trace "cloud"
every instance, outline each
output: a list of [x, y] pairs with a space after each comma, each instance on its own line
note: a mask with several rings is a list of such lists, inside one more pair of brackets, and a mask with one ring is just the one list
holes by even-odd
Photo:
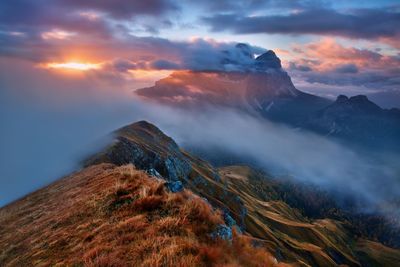
[[[141, 25], [149, 31], [158, 27], [169, 27], [167, 13], [179, 10], [173, 2], [166, 0], [135, 1], [119, 0], [110, 2], [105, 0], [95, 1], [73, 1], [56, 0], [52, 1], [42, 0], [33, 1], [25, 0], [17, 0], [13, 1], [1, 1], [0, 6], [0, 35], [1, 41], [0, 54], [8, 56], [18, 56], [36, 60], [52, 57], [58, 57], [73, 52], [80, 55], [85, 54], [95, 54], [93, 47], [100, 48], [98, 55], [104, 52], [105, 46], [109, 52], [115, 43], [114, 52], [123, 46], [126, 53], [130, 41], [136, 38], [130, 38], [133, 25]], [[158, 18], [152, 25], [148, 25], [147, 18]], [[82, 53], [85, 49], [87, 53]]]
[[266, 52], [265, 49], [245, 44], [226, 43], [208, 42], [202, 39], [196, 39], [186, 48], [182, 54], [182, 68], [185, 69], [203, 71], [245, 71], [251, 69], [254, 65], [254, 55]]
[[14, 30], [23, 32], [31, 36], [36, 35], [40, 37], [40, 33], [51, 31], [55, 29], [97, 35], [104, 37], [110, 37], [112, 27], [103, 19], [94, 19], [87, 16], [84, 16], [80, 10], [75, 10], [55, 3], [51, 4], [44, 0], [33, 1], [23, 0], [17, 0], [15, 1], [2, 1], [0, 4], [0, 30], [6, 32]]
[[167, 0], [152, 0], [140, 1], [118, 0], [111, 1], [105, 0], [88, 0], [84, 1], [76, 0], [58, 0], [58, 3], [63, 6], [70, 8], [73, 8], [85, 10], [94, 10], [106, 13], [115, 18], [122, 19], [128, 19], [135, 15], [160, 15], [165, 13], [169, 11], [173, 11], [178, 10], [178, 6], [174, 2]]
[[248, 13], [260, 11], [272, 10], [277, 11], [288, 10], [295, 10], [304, 9], [312, 7], [317, 8], [326, 7], [331, 5], [328, 1], [308, 0], [293, 0], [289, 1], [271, 0], [238, 0], [234, 1], [226, 0], [221, 0], [217, 1], [211, 0], [204, 0], [190, 3], [196, 7], [202, 8], [205, 12], [210, 13], [228, 13], [237, 12]]
[[[164, 39], [146, 38], [137, 43], [144, 48], [141, 56], [135, 59], [116, 59], [112, 61], [104, 71], [109, 71], [112, 66], [115, 71], [126, 72], [132, 70], [181, 70], [204, 71], [255, 71], [255, 54], [265, 53], [265, 49], [247, 44], [228, 43], [218, 42], [211, 40], [207, 40], [199, 38], [186, 42], [174, 42]], [[163, 43], [163, 51], [156, 48], [159, 42]], [[147, 53], [149, 57], [143, 58], [143, 53]], [[132, 41], [130, 48], [136, 44]], [[154, 48], [157, 52], [155, 54]]]
[[[172, 41], [165, 38], [145, 36], [141, 37], [133, 35], [130, 28], [124, 24], [113, 21], [104, 15], [85, 12], [72, 12], [64, 16], [57, 16], [57, 12], [61, 12], [60, 7], [56, 6], [57, 11], [48, 13], [38, 10], [30, 16], [16, 20], [6, 17], [0, 20], [0, 35], [2, 42], [0, 49], [0, 56], [15, 57], [26, 59], [38, 63], [66, 61], [94, 61], [108, 67], [114, 66], [115, 70], [123, 72], [136, 69], [158, 69], [223, 70], [243, 70], [251, 65], [252, 55], [263, 53], [265, 49], [247, 44], [238, 49], [233, 42], [218, 42], [212, 39], [194, 38], [187, 41]], [[17, 12], [10, 9], [10, 13]], [[39, 16], [43, 13], [43, 17]]]
[[135, 116], [140, 112], [141, 107], [131, 99], [132, 93], [126, 89], [130, 87], [116, 86], [105, 84], [103, 78], [100, 82], [94, 75], [72, 77], [49, 72], [38, 68], [32, 68], [28, 61], [0, 59], [0, 122], [2, 126], [0, 137], [0, 206], [29, 192], [45, 185], [79, 168], [79, 161], [89, 153], [102, 146], [110, 140], [106, 135], [120, 126], [140, 118]]
[[[108, 142], [107, 134], [125, 124], [144, 119], [154, 123], [182, 145], [186, 145], [219, 148], [245, 157], [269, 170], [290, 175], [300, 180], [314, 183], [324, 188], [338, 189], [343, 193], [356, 194], [366, 201], [375, 204], [393, 197], [397, 197], [400, 191], [393, 180], [393, 166], [370, 161], [359, 154], [324, 138], [310, 133], [296, 131], [231, 110], [206, 108], [200, 112], [185, 111], [138, 101], [126, 90], [122, 87], [108, 86], [103, 83], [96, 83], [96, 76], [91, 75], [71, 81], [40, 69], [31, 69], [27, 63], [23, 61], [10, 65], [8, 61], [1, 61], [0, 119], [4, 129], [1, 133], [0, 170], [3, 187], [0, 188], [0, 205], [25, 194], [77, 169], [79, 160]], [[134, 84], [133, 79], [125, 89]], [[16, 79], [22, 75], [25, 79]]]
[[337, 66], [334, 71], [338, 73], [358, 73], [358, 69], [356, 65], [354, 64], [346, 64], [338, 66]]
[[34, 22], [38, 23], [45, 22], [50, 22], [49, 19], [56, 19], [58, 15], [63, 14], [57, 18], [61, 19], [69, 14], [81, 12], [92, 12], [96, 12], [107, 15], [116, 19], [129, 19], [135, 16], [151, 15], [155, 16], [159, 16], [171, 11], [176, 11], [180, 9], [178, 7], [173, 1], [165, 0], [130, 1], [128, 0], [116, 0], [111, 2], [106, 0], [88, 0], [84, 1], [74, 0], [54, 0], [50, 1], [44, 0], [38, 0], [34, 1], [28, 0], [16, 0], [12, 1], [2, 1], [0, 7], [1, 21], [10, 23], [15, 22], [21, 24], [29, 22]]
[[258, 33], [302, 34], [332, 35], [353, 38], [360, 38], [367, 39], [385, 37], [399, 38], [400, 32], [398, 25], [400, 18], [400, 14], [396, 8], [392, 9], [356, 9], [345, 12], [341, 12], [333, 9], [309, 9], [297, 10], [287, 15], [246, 16], [240, 15], [243, 13], [227, 14], [219, 14], [203, 18], [202, 20], [209, 25], [213, 31], [222, 31], [229, 30], [235, 33], [245, 34]]
[[244, 156], [268, 170], [291, 175], [300, 180], [314, 183], [324, 188], [334, 188], [345, 194], [356, 194], [373, 205], [399, 195], [400, 189], [394, 181], [393, 166], [386, 163], [371, 162], [363, 156], [325, 138], [309, 133], [296, 131], [231, 110], [206, 108], [200, 112], [194, 112], [155, 105], [135, 99], [128, 89], [136, 85], [134, 79], [120, 86], [109, 85], [97, 80], [96, 71], [85, 76], [72, 79], [36, 68], [32, 69], [28, 62], [20, 61], [0, 60], [0, 120], [3, 127], [0, 136], [0, 179], [3, 186], [0, 189], [0, 206], [79, 168], [79, 160], [111, 140], [106, 135], [123, 125], [139, 120], [145, 119], [153, 122], [182, 145], [219, 148], [232, 153]]
[[182, 67], [178, 64], [177, 63], [166, 60], [156, 60], [150, 63], [152, 64], [149, 66], [153, 69], [157, 69], [172, 70], [177, 70], [181, 68]]
[[364, 48], [357, 48], [344, 46], [331, 38], [324, 38], [323, 40], [302, 45], [294, 45], [290, 51], [290, 61], [285, 64], [288, 66], [288, 71], [294, 80], [295, 85], [300, 89], [312, 92], [317, 92], [323, 95], [354, 94], [365, 94], [388, 91], [400, 91], [400, 81], [398, 78], [400, 74], [398, 67], [400, 63], [400, 58], [396, 55], [390, 55]]
[[209, 153], [215, 153], [215, 151], [223, 151], [245, 159], [271, 173], [284, 176], [288, 175], [299, 181], [314, 184], [326, 190], [340, 192], [340, 197], [352, 196], [359, 199], [363, 204], [372, 210], [383, 202], [389, 203], [393, 199], [400, 197], [400, 187], [396, 180], [396, 174], [400, 171], [395, 162], [396, 156], [385, 158], [373, 159], [323, 137], [303, 131], [299, 131], [279, 125], [236, 111], [225, 109], [206, 107], [200, 111], [191, 111], [186, 108], [184, 113], [178, 109], [162, 107], [155, 107], [155, 113], [146, 114], [145, 119], [153, 122], [182, 146]]
[[298, 63], [293, 62], [289, 62], [289, 69], [291, 70], [295, 70], [299, 71], [304, 72], [312, 71], [312, 68], [306, 65], [296, 64]]
[[345, 47], [333, 38], [324, 38], [319, 41], [301, 45], [293, 45], [293, 51], [295, 57], [301, 56], [307, 59], [309, 64], [320, 65], [319, 68], [329, 68], [330, 65], [335, 65], [339, 64], [352, 63], [360, 67], [373, 66], [380, 67], [385, 66], [392, 67], [398, 63], [398, 57], [386, 56], [378, 52], [363, 48]]

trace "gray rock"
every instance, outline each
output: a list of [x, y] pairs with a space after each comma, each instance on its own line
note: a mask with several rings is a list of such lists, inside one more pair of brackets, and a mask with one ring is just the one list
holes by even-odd
[[152, 176], [161, 178], [162, 177], [159, 172], [155, 169], [153, 168], [151, 168], [147, 170], [147, 173]]
[[219, 224], [216, 229], [211, 235], [212, 238], [215, 239], [219, 238], [224, 240], [228, 240], [231, 241], [233, 236], [232, 233], [232, 229], [226, 225], [224, 224]]
[[256, 58], [256, 65], [259, 71], [260, 70], [265, 70], [271, 68], [275, 69], [279, 69], [283, 66], [281, 66], [281, 62], [280, 60], [272, 50], [270, 50], [261, 55]]
[[170, 156], [165, 160], [165, 167], [167, 171], [169, 180], [176, 181], [182, 179], [186, 179], [188, 175], [189, 175], [191, 170], [191, 166], [190, 163], [183, 159], [180, 159], [176, 157]]
[[182, 182], [180, 181], [171, 181], [173, 182], [169, 182], [165, 183], [165, 185], [170, 191], [174, 193], [183, 191], [184, 188]]
[[230, 216], [229, 212], [224, 212], [224, 215], [223, 213], [224, 220], [227, 226], [231, 227], [237, 224], [235, 220]]

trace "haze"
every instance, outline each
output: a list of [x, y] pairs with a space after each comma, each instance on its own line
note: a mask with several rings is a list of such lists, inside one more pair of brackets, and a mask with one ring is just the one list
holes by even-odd
[[[133, 99], [134, 89], [152, 85], [158, 80], [177, 70], [210, 71], [241, 71], [246, 68], [247, 60], [232, 52], [237, 43], [246, 43], [253, 54], [260, 54], [272, 48], [281, 59], [284, 68], [291, 76], [296, 87], [301, 90], [333, 99], [340, 94], [352, 95], [365, 94], [382, 106], [387, 108], [400, 107], [399, 36], [400, 7], [397, 1], [255, 1], [176, 1], [172, 0], [130, 1], [119, 0], [114, 6], [105, 1], [45, 1], [15, 0], [0, 3], [0, 163], [0, 206], [79, 168], [82, 158], [109, 140], [108, 134], [119, 127], [137, 120], [148, 119], [159, 126], [181, 144], [202, 144], [219, 145], [236, 153], [244, 153], [269, 168], [280, 167], [285, 173], [323, 185], [341, 186], [342, 180], [351, 181], [348, 187], [371, 201], [385, 196], [397, 198], [398, 187], [391, 186], [391, 179], [398, 176], [398, 172], [387, 159], [378, 169], [361, 155], [324, 138], [303, 132], [297, 132], [269, 123], [261, 125], [257, 119], [225, 110], [214, 110], [195, 115], [182, 113], [179, 109], [160, 107]], [[381, 193], [372, 194], [377, 185], [371, 182], [374, 175], [384, 178], [388, 187], [381, 187]], [[221, 50], [230, 55], [233, 64], [221, 66]]]

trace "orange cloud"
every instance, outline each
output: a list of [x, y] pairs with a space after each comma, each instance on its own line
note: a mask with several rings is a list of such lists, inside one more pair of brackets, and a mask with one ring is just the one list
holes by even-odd
[[66, 62], [64, 63], [51, 63], [45, 64], [45, 67], [49, 68], [60, 69], [76, 70], [80, 71], [84, 71], [94, 69], [99, 69], [101, 65], [101, 64], [90, 63], [74, 62]]
[[327, 71], [338, 68], [337, 67], [351, 64], [356, 66], [359, 68], [370, 68], [375, 69], [393, 67], [397, 66], [399, 62], [397, 59], [391, 56], [384, 55], [374, 51], [366, 49], [362, 49], [351, 47], [346, 47], [337, 42], [334, 38], [325, 38], [320, 41], [307, 44], [302, 46], [298, 45], [293, 46], [292, 53], [293, 62], [311, 67], [313, 70], [320, 71]]

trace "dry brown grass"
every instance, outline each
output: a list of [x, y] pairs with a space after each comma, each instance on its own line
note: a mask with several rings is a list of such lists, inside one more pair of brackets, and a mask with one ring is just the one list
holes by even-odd
[[93, 166], [53, 184], [0, 210], [0, 266], [48, 266], [52, 265], [73, 266], [278, 266], [275, 260], [266, 250], [252, 246], [251, 238], [235, 233], [232, 242], [212, 239], [210, 235], [223, 220], [219, 211], [215, 211], [207, 202], [187, 190], [179, 193], [171, 193], [166, 190], [163, 181], [147, 176], [144, 172], [138, 171], [130, 165], [119, 167], [108, 164]]

